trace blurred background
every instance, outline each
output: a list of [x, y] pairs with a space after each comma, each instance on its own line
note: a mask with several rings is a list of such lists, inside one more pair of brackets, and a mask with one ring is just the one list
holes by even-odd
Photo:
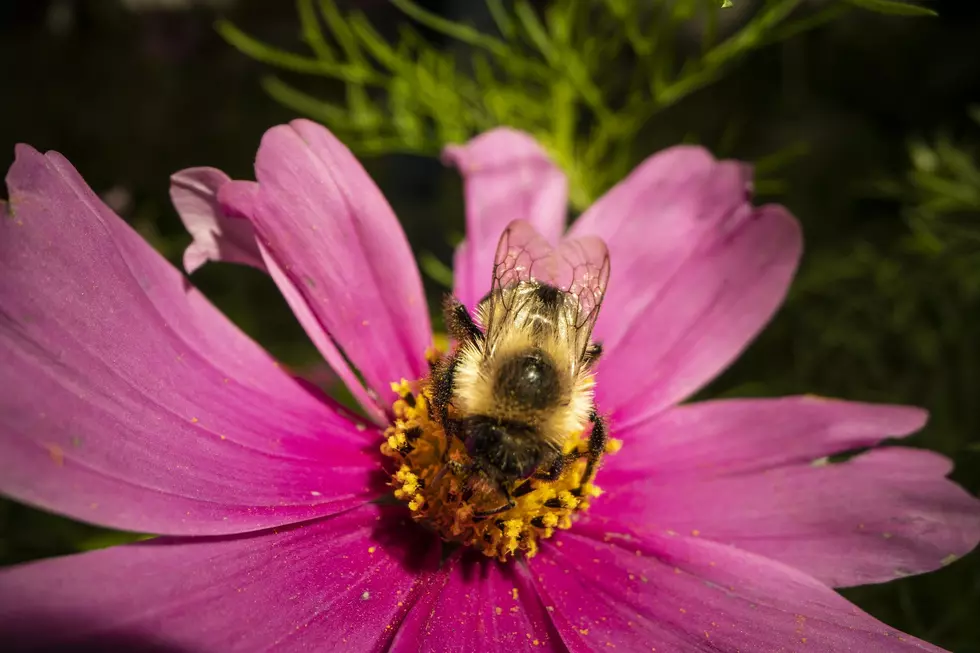
[[[299, 0], [6, 0], [0, 3], [0, 168], [10, 165], [16, 141], [64, 153], [106, 201], [176, 265], [189, 240], [168, 200], [168, 175], [184, 166], [211, 165], [248, 179], [260, 135], [270, 126], [303, 114], [325, 123], [358, 152], [402, 220], [422, 264], [433, 308], [451, 280], [451, 252], [464, 227], [460, 179], [437, 160], [441, 146], [506, 123], [534, 133], [571, 177], [573, 209], [578, 212], [652, 152], [680, 141], [702, 143], [718, 155], [756, 162], [758, 200], [785, 203], [803, 222], [808, 250], [787, 304], [745, 357], [702, 394], [706, 397], [810, 393], [927, 406], [932, 422], [910, 442], [954, 458], [954, 478], [974, 494], [980, 492], [980, 113], [980, 1], [737, 0], [720, 10], [721, 0], [556, 0], [552, 2], [461, 0]], [[980, 651], [980, 556], [976, 552], [934, 574], [844, 592], [866, 610], [896, 627], [957, 652]], [[192, 279], [238, 324], [290, 367], [319, 375], [318, 356], [267, 277], [247, 267], [208, 264]], [[104, 546], [131, 538], [76, 523], [5, 501], [0, 504], [0, 565]]]

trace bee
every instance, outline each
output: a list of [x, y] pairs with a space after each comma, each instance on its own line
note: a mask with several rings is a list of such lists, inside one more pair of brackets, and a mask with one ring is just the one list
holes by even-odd
[[[476, 480], [499, 493], [506, 503], [495, 509], [474, 514], [479, 520], [515, 507], [514, 498], [532, 491], [530, 479], [558, 480], [566, 466], [582, 457], [588, 458], [582, 485], [592, 480], [606, 443], [606, 427], [593, 402], [593, 371], [603, 349], [590, 339], [610, 274], [609, 256], [603, 240], [593, 237], [565, 241], [556, 250], [525, 221], [513, 221], [503, 233], [496, 250], [490, 291], [477, 305], [474, 318], [454, 296], [447, 297], [445, 308], [447, 328], [456, 344], [451, 353], [432, 367], [432, 410], [437, 413], [449, 438], [459, 438], [472, 460], [462, 471], [470, 489]], [[584, 432], [590, 422], [592, 426], [586, 453], [564, 453], [567, 438]], [[510, 491], [520, 479], [523, 483]]]

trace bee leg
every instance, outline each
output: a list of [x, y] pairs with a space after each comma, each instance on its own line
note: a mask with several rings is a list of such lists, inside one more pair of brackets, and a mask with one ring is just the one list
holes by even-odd
[[469, 468], [455, 461], [447, 461], [448, 447], [443, 455], [443, 465], [429, 483], [430, 487], [437, 487], [447, 471], [451, 472], [454, 476], [466, 476], [468, 481]]
[[576, 495], [581, 495], [583, 486], [591, 482], [595, 474], [597, 465], [605, 449], [607, 438], [607, 433], [605, 423], [601, 416], [594, 410], [590, 413], [590, 421], [594, 424], [589, 438], [588, 445], [587, 463], [579, 487], [572, 491]]
[[[548, 470], [535, 472], [533, 479], [551, 482], [558, 480], [564, 472], [566, 466], [582, 456], [576, 452], [559, 456], [554, 460]], [[530, 479], [527, 479], [513, 491], [513, 497], [520, 497], [529, 493], [534, 490]]]
[[587, 347], [584, 356], [584, 363], [589, 366], [593, 366], [600, 358], [603, 352], [603, 348], [602, 344], [598, 342], [594, 342]]
[[473, 514], [473, 522], [479, 522], [491, 516], [505, 512], [515, 507], [516, 503], [507, 488], [503, 484], [498, 481], [497, 486], [498, 491], [506, 498], [506, 504], [489, 511], [478, 511]]
[[435, 378], [432, 401], [438, 412], [439, 419], [449, 437], [458, 435], [458, 424], [449, 418], [448, 409], [452, 399], [456, 369], [458, 364], [458, 357], [454, 354], [447, 361], [443, 370]]
[[541, 472], [536, 472], [534, 478], [551, 482], [558, 480], [561, 476], [566, 466], [580, 457], [579, 453], [576, 452], [559, 456], [554, 460], [551, 466], [547, 471]]
[[463, 304], [452, 295], [448, 295], [444, 303], [444, 311], [448, 330], [451, 336], [459, 342], [482, 342], [484, 334], [473, 320], [469, 312]]
[[[438, 367], [433, 370], [434, 386], [433, 403], [437, 409], [440, 421], [449, 437], [459, 437], [459, 422], [449, 419], [449, 407], [453, 397], [455, 373], [459, 362], [458, 353], [453, 353]], [[447, 328], [451, 337], [458, 342], [482, 342], [484, 336], [464, 305], [451, 295], [447, 295], [444, 304], [444, 310]]]
[[437, 356], [432, 357], [427, 359], [427, 363], [429, 368], [429, 372], [430, 376], [434, 377], [438, 373], [440, 366], [442, 362], [441, 357]]

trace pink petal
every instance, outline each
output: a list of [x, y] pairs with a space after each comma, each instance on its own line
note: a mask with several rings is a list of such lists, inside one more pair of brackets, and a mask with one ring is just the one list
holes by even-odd
[[172, 175], [170, 190], [171, 199], [182, 221], [194, 240], [185, 251], [183, 260], [185, 269], [189, 275], [208, 261], [222, 261], [245, 264], [264, 269], [250, 221], [240, 216], [228, 215], [219, 204], [218, 193], [220, 188], [231, 181], [222, 171], [213, 168], [201, 167], [186, 169]]
[[365, 451], [376, 432], [355, 425], [302, 388], [188, 284], [186, 280], [97, 198], [63, 156], [20, 146], [7, 178], [10, 199], [0, 223], [0, 356], [0, 490], [16, 499], [83, 520], [129, 530], [171, 534], [218, 534], [266, 527], [333, 513], [369, 499], [377, 459]]
[[[301, 292], [264, 246], [256, 244], [256, 249], [262, 269], [267, 271], [279, 288], [298, 321], [338, 378], [349, 390], [368, 416], [379, 425], [388, 423], [385, 411], [369, 394], [312, 310]], [[232, 181], [221, 186], [217, 195], [222, 211], [231, 215], [248, 217], [250, 226], [260, 186], [256, 182]]]
[[[403, 232], [385, 199], [347, 148], [323, 127], [304, 119], [270, 129], [263, 138], [255, 163], [259, 189], [252, 216], [262, 244], [292, 285], [292, 304], [301, 297], [324, 333], [363, 376], [368, 390], [376, 394], [378, 406], [386, 408], [395, 397], [389, 386], [392, 381], [420, 378], [427, 370], [424, 354], [431, 341], [429, 318], [418, 271]], [[311, 330], [310, 324], [305, 324], [316, 342], [323, 342]], [[330, 363], [333, 351], [323, 351]]]
[[556, 543], [547, 542], [541, 554], [529, 562], [546, 608], [570, 651], [751, 651], [890, 652], [939, 649], [880, 623], [811, 577], [773, 561], [713, 542], [687, 537], [649, 536], [641, 539], [613, 525], [581, 524], [573, 531], [561, 534]]
[[484, 651], [488, 652], [539, 651], [565, 651], [522, 563], [502, 564], [479, 555], [463, 552], [454, 556], [444, 563], [436, 579], [429, 583], [403, 622], [392, 644], [392, 653], [415, 653], [421, 651]]
[[419, 531], [400, 525], [391, 511], [367, 505], [334, 517], [275, 531], [226, 538], [162, 539], [28, 564], [0, 571], [0, 638], [6, 650], [67, 650], [132, 651], [155, 645], [166, 651], [222, 652], [227, 651], [379, 651], [385, 648], [416, 593], [424, 587], [438, 561], [440, 547]]
[[260, 251], [266, 267], [295, 316], [321, 354], [365, 412], [376, 424], [383, 425], [388, 422], [385, 411], [363, 385], [315, 314], [298, 288], [265, 247], [260, 246]]
[[596, 391], [600, 409], [616, 414], [620, 426], [685, 399], [723, 370], [765, 325], [781, 302], [794, 272], [802, 247], [798, 223], [783, 208], [774, 205], [753, 209], [747, 200], [748, 167], [734, 162], [716, 162], [701, 148], [677, 147], [651, 157], [587, 211], [572, 229], [572, 236], [593, 234], [607, 241], [613, 272], [594, 336], [605, 344], [605, 356], [600, 365]]
[[455, 293], [462, 303], [472, 309], [482, 296], [489, 292], [495, 250], [501, 233], [512, 220], [525, 219], [553, 245], [564, 231], [567, 212], [567, 179], [539, 145], [528, 134], [507, 128], [499, 128], [484, 133], [462, 146], [448, 146], [444, 152], [444, 159], [458, 167], [465, 181], [466, 221], [466, 240], [457, 251], [454, 264]]
[[[222, 214], [235, 218], [242, 218], [251, 221], [255, 210], [254, 206], [258, 196], [259, 187], [257, 182], [250, 181], [235, 180], [219, 185], [216, 196], [219, 210]], [[259, 246], [256, 241], [256, 253], [259, 253]]]
[[672, 408], [631, 427], [617, 430], [616, 437], [624, 440], [626, 455], [609, 456], [604, 460], [602, 475], [603, 485], [656, 476], [658, 480], [713, 477], [758, 472], [792, 463], [809, 463], [821, 457], [875, 445], [889, 437], [904, 437], [921, 429], [927, 420], [927, 412], [916, 407], [862, 403], [812, 396], [721, 400], [694, 403]]
[[[224, 251], [215, 253], [210, 243], [216, 238], [209, 229], [186, 250], [184, 260], [189, 273], [203, 263], [205, 255], [213, 260], [234, 260], [241, 248], [236, 249], [235, 241], [248, 241], [247, 260], [241, 261], [268, 272], [280, 289], [297, 319], [338, 377], [347, 387], [371, 419], [381, 425], [388, 421], [384, 411], [368, 393], [329, 335], [320, 323], [303, 296], [292, 281], [266, 249], [257, 243], [252, 223], [259, 186], [256, 182], [242, 181], [230, 181], [222, 172], [209, 169], [192, 169], [184, 173], [200, 170], [206, 171], [206, 187], [215, 191], [206, 198], [211, 220], [217, 220], [223, 231], [222, 240], [216, 241], [215, 246]], [[205, 213], [200, 201], [189, 202], [185, 199], [182, 217], [190, 230], [185, 214], [198, 215]], [[206, 227], [208, 218], [203, 218], [202, 222]], [[175, 198], [175, 205], [180, 206]]]
[[932, 452], [896, 447], [873, 450], [844, 463], [823, 465], [791, 464], [761, 472], [698, 478], [650, 473], [646, 479], [620, 486], [605, 483], [606, 495], [595, 505], [597, 515], [609, 514], [642, 528], [694, 534], [775, 559], [798, 568], [831, 586], [846, 586], [880, 582], [939, 568], [972, 550], [980, 539], [980, 502], [945, 477], [952, 467], [949, 460]]

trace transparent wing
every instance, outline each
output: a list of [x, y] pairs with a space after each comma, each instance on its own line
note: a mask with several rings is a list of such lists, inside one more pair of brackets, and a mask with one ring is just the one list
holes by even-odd
[[568, 335], [575, 340], [579, 355], [583, 355], [596, 321], [609, 278], [610, 264], [606, 245], [601, 239], [591, 236], [563, 242], [556, 250], [525, 220], [516, 220], [509, 225], [502, 235], [496, 251], [490, 294], [487, 299], [485, 321], [487, 342], [493, 342], [495, 329], [513, 316], [519, 315], [522, 310], [521, 302], [529, 299], [527, 293], [513, 292], [514, 287], [523, 282], [534, 282], [551, 285], [573, 297], [574, 301], [568, 302], [560, 318], [567, 326]]
[[514, 220], [505, 230], [500, 238], [495, 256], [491, 291], [499, 291], [523, 281], [538, 281], [549, 284], [556, 274], [556, 263], [551, 245], [538, 233], [530, 223], [524, 220]]
[[599, 238], [592, 235], [578, 239], [563, 241], [554, 253], [556, 274], [554, 285], [575, 297], [577, 301], [571, 325], [580, 344], [580, 354], [584, 354], [596, 322], [608, 283], [610, 272], [610, 260], [606, 244]]
[[537, 281], [545, 282], [555, 275], [552, 246], [525, 220], [512, 221], [501, 235], [495, 255], [490, 292], [481, 302], [486, 348], [492, 350], [501, 326], [520, 312], [521, 296], [512, 290], [522, 282]]

